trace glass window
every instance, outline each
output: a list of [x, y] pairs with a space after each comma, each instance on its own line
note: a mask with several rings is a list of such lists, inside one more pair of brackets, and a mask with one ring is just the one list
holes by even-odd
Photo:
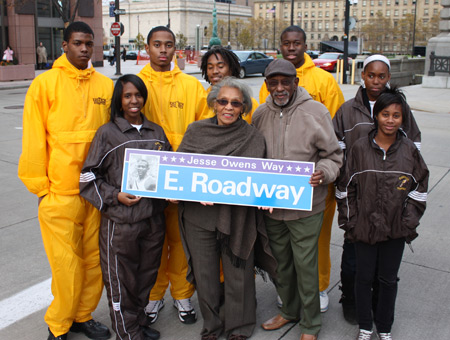
[[318, 35], [318, 39], [321, 39], [321, 34], [319, 33]]
[[304, 4], [304, 8], [308, 8], [308, 2], [305, 2]]
[[319, 11], [318, 13], [318, 17], [321, 18], [322, 18], [322, 11]]
[[315, 17], [315, 12], [312, 12], [311, 15], [311, 17]]
[[428, 16], [429, 14], [429, 10], [428, 9], [424, 9], [424, 16]]
[[364, 6], [368, 5], [367, 4], [366, 0], [363, 0], [362, 5]]
[[314, 39], [314, 33], [311, 33], [311, 39]]
[[322, 23], [323, 22], [319, 22], [318, 25], [318, 29], [321, 30], [323, 28]]
[[329, 1], [326, 2], [326, 7], [329, 8], [330, 6]]
[[288, 8], [288, 4], [286, 2], [284, 5], [285, 10], [286, 9]]
[[326, 22], [325, 25], [325, 29], [327, 29], [328, 31], [329, 27], [329, 22]]
[[301, 2], [298, 2], [298, 8], [301, 8]]
[[306, 12], [308, 11], [304, 12], [304, 17], [306, 17], [307, 19], [308, 15], [308, 12]]
[[386, 0], [387, 7], [388, 6], [392, 5], [391, 4], [391, 1], [390, 0]]
[[396, 9], [394, 12], [394, 16], [398, 16], [399, 15], [399, 11]]
[[311, 7], [314, 8], [315, 8], [315, 2], [314, 1], [311, 3]]
[[390, 10], [386, 10], [386, 16], [390, 16]]
[[404, 5], [408, 5], [408, 0], [405, 0], [403, 1]]
[[50, 0], [38, 0], [37, 3], [37, 8], [38, 16], [41, 17], [51, 17], [51, 9]]
[[322, 2], [320, 1], [318, 2], [319, 8], [322, 8]]
[[325, 13], [325, 17], [329, 17], [329, 11], [326, 11]]
[[304, 22], [304, 29], [306, 30], [308, 27], [308, 22]]
[[429, 4], [429, 0], [425, 0], [425, 4]]
[[337, 11], [336, 9], [334, 12], [334, 17], [338, 17], [339, 13], [338, 9]]
[[263, 4], [260, 4], [259, 7], [261, 9], [263, 9]]
[[364, 9], [362, 12], [362, 16], [365, 17], [366, 16], [366, 12]]

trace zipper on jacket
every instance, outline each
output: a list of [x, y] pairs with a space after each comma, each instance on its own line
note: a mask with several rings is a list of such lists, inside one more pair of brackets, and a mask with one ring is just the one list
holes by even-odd
[[282, 139], [281, 141], [283, 134], [283, 120], [282, 122], [283, 116], [283, 112], [281, 108], [279, 118], [280, 118], [279, 125], [278, 145], [278, 156], [274, 158], [278, 158], [281, 159], [283, 158], [282, 149]]

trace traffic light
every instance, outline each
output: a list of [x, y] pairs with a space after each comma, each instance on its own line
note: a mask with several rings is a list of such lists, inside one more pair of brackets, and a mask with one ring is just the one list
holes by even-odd
[[204, 36], [206, 37], [207, 36], [207, 32], [208, 26], [204, 26]]

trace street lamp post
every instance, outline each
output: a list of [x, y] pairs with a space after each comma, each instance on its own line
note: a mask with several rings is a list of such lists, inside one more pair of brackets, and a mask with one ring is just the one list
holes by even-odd
[[168, 5], [168, 9], [167, 7], [168, 11], [167, 9], [168, 15], [168, 22], [167, 27], [170, 28], [170, 0], [167, 1]]
[[231, 30], [230, 23], [230, 18], [231, 4], [231, 0], [228, 0], [229, 7], [228, 10], [228, 46], [231, 46], [230, 41], [230, 28]]
[[294, 24], [294, 0], [291, 0], [291, 23], [290, 23], [292, 27]]
[[411, 54], [413, 59], [414, 55], [415, 37], [416, 26], [416, 22], [417, 4], [417, 0], [414, 0], [415, 9], [414, 10], [414, 16], [413, 29], [412, 46], [412, 52]]
[[276, 6], [273, 6], [273, 11], [274, 9], [273, 16], [273, 47], [274, 51], [276, 49], [275, 46], [275, 38], [276, 32], [275, 34], [276, 24], [276, 20], [275, 22], [276, 16]]

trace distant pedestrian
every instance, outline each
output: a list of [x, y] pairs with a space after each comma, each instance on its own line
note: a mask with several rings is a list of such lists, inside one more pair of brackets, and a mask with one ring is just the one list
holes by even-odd
[[122, 51], [122, 58], [124, 62], [126, 61], [127, 51], [125, 47], [124, 47]]
[[3, 61], [12, 62], [13, 60], [13, 56], [14, 52], [13, 51], [8, 44], [7, 47], [4, 52], [3, 59], [2, 59]]
[[115, 47], [113, 46], [112, 45], [109, 51], [109, 61], [111, 66], [115, 66], [114, 65], [116, 59], [115, 54]]
[[46, 68], [47, 60], [47, 51], [45, 47], [41, 41], [38, 46], [36, 51], [38, 56], [38, 69], [42, 69]]
[[[400, 127], [410, 118], [404, 95], [395, 87], [384, 91], [375, 102], [373, 113], [375, 127], [368, 135], [357, 140], [347, 154], [344, 176], [341, 177], [336, 191], [339, 198], [339, 227], [345, 230], [345, 239], [354, 244], [356, 257], [356, 269], [355, 292], [357, 317], [360, 329], [357, 340], [370, 339], [374, 321], [379, 339], [392, 340], [391, 329], [393, 324], [398, 282], [398, 273], [406, 241], [409, 245], [418, 235], [416, 231], [426, 206], [429, 171], [415, 144], [405, 136]], [[379, 281], [377, 308], [373, 313], [372, 285], [375, 280]]]

